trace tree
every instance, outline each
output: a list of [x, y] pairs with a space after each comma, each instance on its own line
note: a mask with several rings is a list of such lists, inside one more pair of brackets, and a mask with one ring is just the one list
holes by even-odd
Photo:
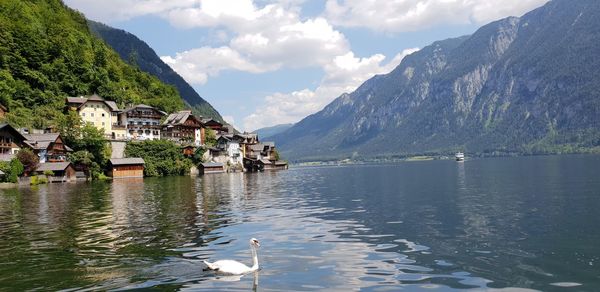
[[144, 159], [145, 163], [144, 172], [145, 176], [158, 176], [181, 175], [188, 173], [193, 163], [191, 159], [185, 157], [180, 147], [172, 141], [164, 140], [147, 140], [140, 142], [131, 142], [127, 144], [125, 151], [126, 157], [140, 157]]
[[215, 131], [209, 128], [206, 128], [205, 131], [205, 144], [209, 147], [213, 147], [217, 144], [216, 135]]
[[16, 158], [21, 162], [24, 167], [24, 173], [27, 175], [34, 171], [37, 167], [39, 163], [39, 157], [30, 150], [25, 148], [26, 149], [22, 149], [16, 154]]

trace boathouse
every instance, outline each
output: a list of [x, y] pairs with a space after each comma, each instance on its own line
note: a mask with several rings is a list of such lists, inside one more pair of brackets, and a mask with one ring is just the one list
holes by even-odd
[[201, 163], [199, 166], [199, 170], [200, 174], [206, 174], [221, 173], [225, 173], [224, 164], [222, 163], [208, 162], [210, 163]]
[[[58, 182], [67, 182], [76, 180], [76, 172], [73, 166], [70, 162], [55, 162], [53, 163], [49, 162], [47, 163], [42, 163], [38, 165], [34, 172], [37, 175], [46, 175], [49, 183]], [[51, 171], [51, 175], [47, 174]]]
[[144, 167], [145, 161], [141, 158], [114, 158], [109, 161], [110, 166], [110, 170], [108, 173], [108, 175], [114, 178], [119, 178], [144, 177]]

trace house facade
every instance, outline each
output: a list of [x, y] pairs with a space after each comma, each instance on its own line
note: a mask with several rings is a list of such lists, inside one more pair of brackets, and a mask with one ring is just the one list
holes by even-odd
[[6, 161], [12, 159], [17, 152], [23, 147], [25, 146], [25, 142], [26, 138], [17, 130], [5, 122], [4, 124], [0, 124], [0, 160]]
[[200, 120], [193, 115], [190, 110], [184, 110], [169, 115], [163, 123], [162, 136], [164, 139], [168, 139], [182, 145], [189, 145], [200, 146], [204, 145], [205, 134], [203, 125]]
[[114, 101], [108, 101], [95, 94], [91, 96], [71, 97], [67, 97], [67, 105], [69, 109], [77, 111], [83, 121], [93, 125], [97, 128], [103, 130], [107, 138], [113, 140], [125, 140], [127, 136], [126, 125], [124, 117]]
[[226, 160], [232, 165], [241, 164], [243, 163], [243, 156], [240, 145], [241, 139], [235, 135], [223, 135], [218, 138], [216, 148], [220, 150], [221, 153], [226, 156]]
[[126, 117], [127, 133], [127, 140], [156, 140], [161, 138], [161, 129], [162, 131], [161, 119], [167, 114], [148, 105], [141, 104], [125, 110], [124, 113]]
[[40, 163], [46, 163], [63, 162], [67, 161], [67, 154], [72, 151], [69, 147], [65, 145], [63, 140], [59, 133], [48, 133], [44, 134], [27, 134], [23, 136], [26, 138], [25, 144], [32, 149], [34, 153], [38, 155]]

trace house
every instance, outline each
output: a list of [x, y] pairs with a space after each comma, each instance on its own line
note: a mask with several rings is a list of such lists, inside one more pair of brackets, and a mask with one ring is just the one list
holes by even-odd
[[[33, 171], [37, 175], [46, 175], [49, 182], [67, 182], [76, 180], [76, 172], [73, 166], [70, 162], [55, 162], [53, 163], [42, 163]], [[51, 175], [48, 175], [48, 171], [52, 173]]]
[[123, 112], [126, 116], [127, 126], [127, 140], [157, 140], [161, 138], [161, 120], [166, 114], [166, 113], [147, 105], [141, 104], [127, 109]]
[[259, 159], [276, 160], [275, 150], [275, 146], [273, 142], [267, 142], [255, 144], [245, 145], [246, 150], [245, 155], [246, 158], [255, 159]]
[[201, 174], [203, 174], [224, 173], [225, 171], [224, 164], [220, 163], [211, 162], [207, 163], [201, 163], [199, 166], [199, 170]]
[[145, 161], [141, 158], [114, 158], [109, 160], [110, 169], [108, 175], [114, 178], [120, 178], [143, 177], [144, 175], [144, 167]]
[[204, 118], [206, 119], [202, 119], [201, 121], [205, 128], [211, 129], [211, 130], [215, 131], [216, 134], [227, 133], [228, 133], [228, 128], [224, 127], [225, 126], [221, 123], [213, 119], [209, 118]]
[[242, 152], [240, 146], [240, 142], [242, 141], [239, 136], [235, 135], [222, 135], [217, 139], [217, 143], [216, 148], [219, 149], [222, 154], [226, 156], [226, 160], [232, 165], [243, 164], [243, 157]]
[[25, 142], [26, 138], [18, 131], [7, 123], [2, 123], [4, 124], [0, 124], [0, 160], [5, 161], [11, 160], [14, 156], [21, 148], [25, 146]]
[[68, 110], [76, 110], [84, 122], [92, 124], [97, 128], [103, 130], [107, 138], [113, 140], [125, 140], [127, 136], [126, 127], [126, 118], [119, 109], [114, 101], [108, 101], [95, 94], [91, 96], [68, 97], [66, 102]]
[[163, 123], [163, 128], [162, 137], [183, 145], [191, 144], [195, 146], [200, 146], [204, 145], [205, 137], [204, 127], [200, 120], [193, 115], [190, 110], [184, 110], [169, 115]]
[[33, 152], [39, 156], [39, 163], [54, 162], [65, 162], [67, 159], [67, 153], [73, 151], [69, 147], [65, 145], [61, 136], [57, 133], [47, 133], [45, 134], [27, 134], [23, 136], [26, 138], [25, 144], [34, 151]]
[[287, 170], [288, 168], [288, 163], [284, 161], [275, 161], [274, 164], [274, 170]]
[[192, 145], [184, 145], [186, 146], [182, 146], [182, 152], [184, 156], [189, 157], [193, 157], [195, 154], [197, 147], [196, 147]]

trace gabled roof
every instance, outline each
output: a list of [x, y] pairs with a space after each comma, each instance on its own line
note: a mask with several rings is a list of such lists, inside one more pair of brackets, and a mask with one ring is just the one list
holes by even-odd
[[0, 125], [0, 130], [3, 130], [11, 132], [12, 135], [22, 141], [25, 141], [26, 139], [20, 132], [13, 127], [8, 124], [9, 123], [3, 123], [1, 124]]
[[37, 168], [36, 167], [36, 171], [40, 172], [47, 171], [63, 171], [72, 163], [68, 162], [56, 162], [54, 163], [45, 163], [39, 164]]
[[191, 118], [195, 120], [200, 123], [201, 123], [191, 112], [191, 110], [183, 110], [185, 111], [181, 111], [174, 113], [173, 113], [168, 116], [163, 123], [163, 125], [182, 125], [189, 119], [187, 118]]
[[120, 111], [115, 101], [108, 101], [96, 94], [94, 94], [90, 96], [71, 97], [67, 97], [67, 103], [77, 105], [77, 107], [80, 107], [88, 101], [94, 101], [103, 102], [109, 107], [111, 111], [116, 112]]
[[277, 166], [281, 166], [289, 164], [285, 161], [276, 161], [275, 164]]
[[[33, 149], [38, 150], [46, 149], [60, 137], [60, 133], [46, 133], [42, 134], [25, 134], [24, 136], [26, 139], [25, 143]], [[71, 151], [73, 150], [65, 145], [65, 150]]]
[[265, 145], [260, 143], [258, 144], [251, 145], [249, 146], [252, 151], [263, 151], [265, 147]]
[[42, 134], [25, 134], [24, 137], [25, 137], [27, 141], [42, 142], [53, 142], [57, 140], [60, 135], [59, 133], [46, 133]]
[[125, 165], [136, 165], [145, 164], [144, 160], [141, 158], [112, 158], [114, 159], [110, 159], [110, 164], [114, 166]]
[[129, 112], [136, 109], [147, 109], [154, 110], [157, 112], [158, 112], [163, 115], [167, 115], [166, 113], [162, 111], [157, 109], [157, 108], [147, 105], [143, 104], [139, 104], [128, 108], [123, 111], [125, 112]]
[[223, 163], [209, 162], [207, 163], [201, 163], [200, 165], [203, 167], [223, 167], [224, 164]]
[[262, 159], [258, 160], [258, 161], [264, 164], [271, 164], [273, 163], [269, 160], [265, 159]]

